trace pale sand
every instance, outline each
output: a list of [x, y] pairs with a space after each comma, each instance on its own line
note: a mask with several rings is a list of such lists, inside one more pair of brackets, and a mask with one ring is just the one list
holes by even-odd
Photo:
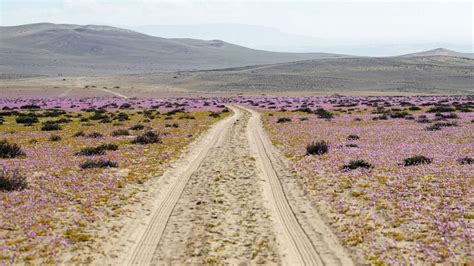
[[258, 113], [240, 107], [230, 106], [234, 114], [216, 124], [203, 136], [193, 143], [163, 176], [152, 179], [143, 185], [143, 189], [137, 196], [137, 203], [130, 207], [130, 215], [113, 221], [115, 230], [105, 235], [106, 229], [95, 234], [104, 236], [95, 240], [94, 248], [72, 252], [62, 262], [83, 262], [101, 265], [199, 264], [203, 263], [248, 264], [323, 265], [352, 265], [352, 260], [320, 217], [298, 184], [298, 179], [288, 168], [284, 159], [271, 144], [262, 127]]

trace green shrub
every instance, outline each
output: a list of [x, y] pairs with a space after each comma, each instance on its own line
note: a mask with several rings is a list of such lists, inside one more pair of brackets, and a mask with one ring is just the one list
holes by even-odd
[[14, 143], [10, 143], [5, 139], [1, 141], [0, 142], [0, 158], [13, 158], [18, 157], [26, 155], [25, 154], [22, 150], [20, 146]]
[[321, 141], [317, 142], [314, 142], [306, 146], [306, 155], [321, 155], [327, 153], [329, 149], [329, 146], [327, 142], [325, 141]]
[[425, 164], [430, 164], [432, 163], [432, 159], [429, 158], [421, 155], [416, 155], [418, 156], [414, 156], [404, 159], [404, 166], [411, 166]]
[[360, 168], [362, 168], [369, 169], [374, 167], [368, 162], [364, 160], [359, 159], [357, 160], [352, 160], [347, 164], [342, 167], [342, 169], [347, 171], [354, 170]]

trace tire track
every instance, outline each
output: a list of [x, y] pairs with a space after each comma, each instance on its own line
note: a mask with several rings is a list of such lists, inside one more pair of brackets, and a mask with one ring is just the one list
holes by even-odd
[[186, 168], [178, 172], [179, 177], [171, 186], [168, 191], [164, 193], [164, 197], [152, 214], [152, 218], [138, 243], [135, 247], [126, 265], [148, 265], [152, 264], [156, 249], [161, 239], [164, 230], [167, 224], [168, 220], [186, 185], [190, 177], [199, 167], [211, 148], [217, 145], [225, 134], [224, 131], [226, 131], [234, 121], [241, 117], [241, 111], [236, 108], [232, 108], [234, 115], [217, 126], [211, 131], [207, 140], [201, 151], [197, 154], [196, 158], [193, 158]]
[[[345, 254], [343, 248], [333, 243], [325, 242], [330, 230], [325, 230], [327, 228], [320, 228], [320, 232], [324, 230], [326, 236], [320, 235], [316, 238], [311, 239], [298, 220], [288, 200], [283, 187], [277, 174], [277, 168], [275, 164], [279, 163], [275, 158], [275, 151], [270, 141], [266, 135], [261, 124], [260, 116], [256, 111], [241, 107], [247, 111], [252, 113], [252, 117], [249, 122], [248, 131], [249, 138], [254, 147], [264, 178], [267, 182], [266, 193], [267, 198], [271, 206], [270, 207], [274, 212], [274, 217], [277, 222], [275, 230], [282, 232], [277, 234], [281, 248], [281, 252], [285, 257], [286, 264], [293, 265], [327, 265], [342, 264], [347, 265], [352, 264], [352, 260]], [[317, 224], [321, 227], [324, 225], [320, 220], [313, 222]], [[314, 219], [318, 217], [310, 217]]]

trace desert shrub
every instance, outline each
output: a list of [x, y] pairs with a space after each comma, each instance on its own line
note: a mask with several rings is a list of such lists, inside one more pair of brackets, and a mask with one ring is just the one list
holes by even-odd
[[129, 103], [122, 103], [124, 104], [120, 105], [119, 109], [129, 109], [133, 106]]
[[166, 124], [165, 127], [179, 128], [179, 125], [176, 123], [172, 123], [174, 124]]
[[41, 128], [42, 131], [50, 131], [61, 130], [61, 126], [59, 124], [51, 122], [45, 122]]
[[101, 138], [104, 136], [100, 133], [96, 132], [93, 132], [85, 136], [88, 138]]
[[308, 113], [312, 113], [312, 110], [308, 107], [304, 107], [296, 109], [295, 108], [294, 112], [301, 112]]
[[425, 128], [428, 131], [435, 131], [440, 130], [444, 127], [453, 127], [458, 126], [457, 123], [453, 122], [437, 122]]
[[329, 120], [333, 118], [335, 116], [332, 113], [322, 108], [318, 108], [314, 113], [318, 116], [318, 118], [322, 119], [326, 119]]
[[52, 121], [46, 121], [48, 122], [62, 124], [69, 123], [73, 121], [72, 119], [66, 118], [60, 118], [60, 119]]
[[54, 142], [56, 141], [60, 141], [62, 139], [61, 136], [54, 134], [50, 136], [49, 140]]
[[118, 167], [118, 164], [117, 163], [107, 159], [101, 158], [97, 160], [88, 160], [81, 164], [80, 163], [80, 168], [84, 169], [97, 168], [113, 168]]
[[227, 113], [231, 111], [226, 107], [220, 112], [225, 113]]
[[129, 120], [129, 115], [125, 113], [121, 112], [114, 118], [114, 120], [123, 121]]
[[403, 111], [398, 111], [390, 113], [390, 117], [393, 118], [404, 118], [408, 115], [410, 115], [407, 112]]
[[382, 114], [382, 115], [371, 118], [376, 121], [377, 120], [388, 120], [388, 116], [386, 114]]
[[19, 108], [21, 109], [40, 109], [41, 107], [37, 105], [31, 104], [26, 104], [28, 105], [24, 105]]
[[284, 123], [293, 121], [290, 119], [292, 118], [285, 117], [280, 117], [282, 118], [278, 118], [277, 123]]
[[414, 156], [404, 159], [404, 166], [411, 166], [425, 164], [430, 164], [432, 163], [432, 159], [429, 158], [421, 155], [417, 155], [415, 156]]
[[358, 140], [361, 138], [357, 135], [352, 134], [348, 136], [347, 139], [348, 140]]
[[10, 143], [5, 139], [1, 141], [0, 142], [0, 158], [13, 158], [18, 157], [26, 155], [25, 154], [22, 150], [20, 146], [14, 143]]
[[106, 117], [102, 119], [98, 122], [100, 123], [104, 123], [103, 124], [107, 123], [111, 123], [113, 121], [108, 117]]
[[22, 116], [18, 116], [15, 121], [19, 124], [31, 124], [38, 123], [39, 121], [37, 117], [38, 116], [28, 115], [24, 115]]
[[453, 107], [445, 105], [438, 105], [440, 106], [435, 106], [429, 109], [427, 112], [432, 113], [438, 113], [449, 112], [453, 112], [456, 110]]
[[98, 112], [96, 111], [93, 115], [88, 118], [91, 120], [99, 120], [108, 119], [106, 118], [111, 119], [108, 116], [100, 112]]
[[3, 168], [0, 172], [0, 191], [16, 191], [25, 189], [27, 186], [27, 180], [25, 176], [21, 175], [21, 173], [17, 170], [9, 170], [5, 168]]
[[419, 123], [429, 123], [431, 122], [426, 115], [421, 115], [417, 117], [416, 122]]
[[194, 120], [195, 118], [195, 117], [190, 115], [186, 113], [184, 114], [178, 118], [181, 119], [185, 119]]
[[459, 116], [455, 113], [449, 113], [445, 115], [442, 113], [437, 113], [434, 115], [438, 118], [445, 119], [459, 119]]
[[329, 146], [327, 142], [325, 141], [320, 141], [316, 142], [312, 142], [312, 143], [307, 145], [306, 148], [306, 155], [321, 155], [327, 153], [329, 149]]
[[220, 116], [221, 115], [217, 112], [210, 112], [209, 116], [215, 118], [219, 118]]
[[110, 134], [113, 136], [129, 136], [130, 134], [128, 130], [124, 129], [119, 129], [114, 131]]
[[164, 114], [167, 116], [171, 116], [178, 113], [182, 113], [185, 111], [181, 109], [175, 109], [170, 111], [169, 111], [166, 113]]
[[102, 148], [98, 147], [85, 147], [87, 148], [82, 148], [80, 152], [76, 153], [76, 155], [81, 156], [89, 156], [104, 155], [106, 151]]
[[474, 164], [474, 158], [469, 157], [465, 157], [458, 160], [458, 162], [462, 165], [469, 165]]
[[346, 171], [354, 170], [360, 168], [362, 168], [369, 169], [374, 167], [368, 162], [364, 160], [359, 159], [357, 160], [352, 160], [341, 168]]
[[99, 146], [98, 145], [97, 149], [101, 149], [105, 151], [114, 151], [118, 150], [118, 145], [114, 144], [103, 144]]
[[43, 117], [58, 117], [58, 116], [66, 114], [67, 113], [63, 110], [57, 109], [49, 109], [51, 110], [47, 110], [44, 112], [42, 114]]
[[145, 126], [140, 124], [137, 124], [132, 126], [128, 129], [133, 130], [142, 130], [146, 127]]
[[421, 108], [417, 106], [410, 106], [408, 109], [411, 111], [417, 111], [421, 110]]
[[132, 142], [134, 144], [146, 144], [161, 143], [161, 139], [160, 135], [151, 131], [148, 131], [143, 134], [136, 137], [134, 139]]
[[74, 132], [73, 137], [85, 137], [86, 135], [84, 131], [79, 131], [75, 133]]

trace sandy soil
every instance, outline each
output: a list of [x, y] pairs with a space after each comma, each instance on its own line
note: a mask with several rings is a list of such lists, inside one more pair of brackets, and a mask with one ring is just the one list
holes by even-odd
[[91, 249], [80, 255], [95, 264], [137, 264], [141, 265], [160, 264], [198, 264], [203, 263], [248, 264], [323, 265], [351, 265], [352, 261], [330, 230], [323, 222], [302, 191], [296, 176], [290, 171], [281, 155], [272, 146], [262, 127], [258, 113], [239, 107], [231, 106], [234, 114], [218, 123], [205, 135], [192, 144], [189, 148], [167, 173], [145, 184], [143, 191], [138, 195], [139, 203], [131, 209], [131, 216], [121, 220], [121, 226], [107, 237], [102, 239], [96, 249]]

